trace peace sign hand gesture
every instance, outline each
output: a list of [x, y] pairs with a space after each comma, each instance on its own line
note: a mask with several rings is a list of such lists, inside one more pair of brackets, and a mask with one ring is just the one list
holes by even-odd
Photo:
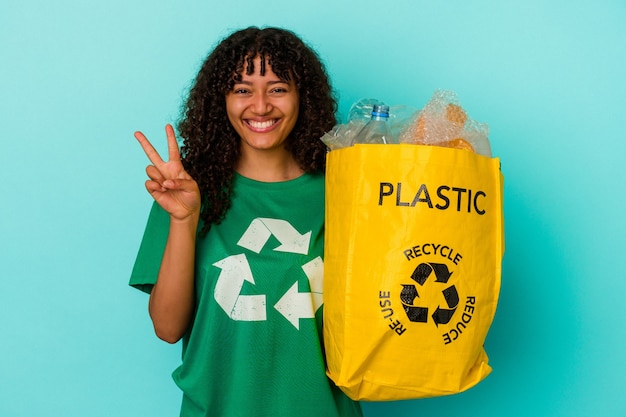
[[170, 214], [172, 220], [185, 221], [199, 217], [201, 201], [199, 188], [196, 182], [185, 170], [180, 159], [180, 153], [173, 128], [170, 124], [166, 125], [169, 160], [164, 161], [143, 133], [135, 132], [134, 136], [139, 142], [152, 164], [145, 169], [149, 179], [145, 184], [147, 190], [161, 207]]

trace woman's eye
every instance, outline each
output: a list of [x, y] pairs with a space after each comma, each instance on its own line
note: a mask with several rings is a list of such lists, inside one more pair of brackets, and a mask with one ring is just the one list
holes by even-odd
[[248, 90], [244, 88], [235, 88], [233, 91], [234, 94], [247, 94], [248, 92]]

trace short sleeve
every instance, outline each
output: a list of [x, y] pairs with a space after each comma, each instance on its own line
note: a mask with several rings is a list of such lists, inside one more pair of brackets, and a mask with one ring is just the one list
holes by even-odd
[[149, 294], [157, 280], [158, 275], [169, 231], [169, 214], [166, 212], [155, 202], [152, 206], [144, 233], [131, 275], [129, 285]]

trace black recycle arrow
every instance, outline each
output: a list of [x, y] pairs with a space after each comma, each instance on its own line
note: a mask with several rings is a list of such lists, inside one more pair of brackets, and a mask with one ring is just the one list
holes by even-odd
[[413, 305], [415, 298], [419, 297], [419, 295], [415, 286], [413, 285], [408, 285], [402, 284], [403, 288], [400, 295], [401, 300], [404, 304], [408, 304]]
[[413, 302], [419, 295], [415, 286], [411, 284], [412, 285], [407, 285], [403, 284], [403, 288], [401, 292], [400, 297], [404, 307], [407, 316], [411, 322], [421, 322], [426, 323], [428, 319], [428, 307], [413, 306]]
[[449, 270], [447, 264], [431, 263], [421, 263], [416, 267], [411, 276], [411, 278], [417, 282], [418, 284], [423, 285], [431, 274], [433, 271], [435, 274], [436, 282], [447, 283], [449, 279], [452, 274]]
[[459, 298], [458, 293], [454, 285], [442, 291], [443, 294], [449, 309], [442, 309], [439, 305], [433, 314], [432, 317], [437, 327], [440, 324], [447, 324], [451, 319], [459, 303]]

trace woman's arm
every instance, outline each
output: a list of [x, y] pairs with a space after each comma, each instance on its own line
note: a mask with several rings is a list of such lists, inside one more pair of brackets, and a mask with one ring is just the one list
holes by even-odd
[[146, 188], [157, 202], [170, 216], [170, 229], [156, 284], [152, 290], [149, 302], [149, 311], [157, 336], [168, 343], [175, 343], [184, 335], [192, 320], [195, 304], [194, 278], [196, 233], [199, 219], [200, 207], [200, 195], [198, 185], [184, 169], [180, 160], [180, 154], [172, 126], [166, 125], [166, 131], [168, 142], [169, 160], [165, 162], [144, 135], [136, 131], [135, 136], [153, 165], [148, 166], [146, 171], [150, 179], [146, 182]]

